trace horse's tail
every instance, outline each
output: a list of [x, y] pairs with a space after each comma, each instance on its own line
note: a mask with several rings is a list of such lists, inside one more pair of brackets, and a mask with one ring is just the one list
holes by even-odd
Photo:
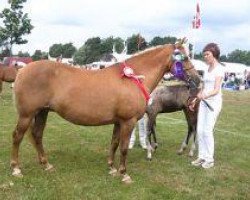
[[48, 114], [49, 110], [47, 109], [43, 109], [38, 112], [32, 120], [31, 124], [29, 128], [29, 139], [32, 144], [36, 147], [37, 145], [37, 141], [42, 138], [44, 129], [46, 124]]

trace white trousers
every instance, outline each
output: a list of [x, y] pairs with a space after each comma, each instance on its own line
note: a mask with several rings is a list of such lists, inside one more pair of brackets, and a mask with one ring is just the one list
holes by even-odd
[[[145, 121], [144, 117], [143, 117], [139, 120], [138, 121], [139, 135], [139, 139], [141, 146], [145, 146], [146, 144], [146, 136]], [[136, 140], [136, 135], [135, 133], [136, 129], [136, 125], [132, 132], [130, 140], [130, 145], [132, 145], [133, 146]]]
[[218, 101], [214, 102], [212, 101], [208, 101], [209, 104], [213, 107], [214, 111], [210, 110], [205, 103], [201, 102], [199, 108], [198, 118], [197, 127], [198, 147], [198, 158], [204, 159], [205, 161], [210, 162], [214, 162], [214, 137], [213, 133], [215, 124], [222, 107], [222, 101]]

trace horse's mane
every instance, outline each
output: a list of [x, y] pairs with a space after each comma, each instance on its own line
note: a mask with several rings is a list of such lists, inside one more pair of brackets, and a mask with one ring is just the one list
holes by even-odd
[[134, 54], [129, 58], [127, 60], [131, 58], [133, 58], [140, 55], [154, 50], [163, 48], [164, 47], [170, 44], [165, 44], [163, 45], [159, 45], [151, 47], [148, 48], [142, 51], [138, 52], [137, 52]]

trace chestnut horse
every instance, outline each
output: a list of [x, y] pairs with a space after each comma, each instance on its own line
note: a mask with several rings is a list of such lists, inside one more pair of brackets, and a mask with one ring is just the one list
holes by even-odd
[[0, 68], [0, 93], [2, 92], [2, 88], [3, 82], [13, 82], [15, 81], [18, 69], [17, 67], [13, 66], [3, 66], [1, 67]]
[[75, 124], [91, 126], [114, 124], [114, 127], [108, 161], [111, 176], [117, 174], [117, 170], [114, 166], [114, 159], [117, 148], [120, 147], [120, 160], [118, 172], [122, 175], [122, 181], [129, 184], [132, 180], [126, 172], [126, 163], [129, 141], [131, 133], [137, 121], [144, 115], [147, 104], [145, 92], [151, 93], [166, 72], [170, 71], [174, 63], [173, 57], [174, 51], [178, 49], [186, 59], [182, 61], [184, 70], [186, 77], [195, 80], [199, 80], [198, 74], [191, 63], [183, 46], [183, 39], [179, 43], [160, 46], [141, 52], [126, 60], [126, 65], [131, 67], [135, 74], [140, 75], [145, 77], [143, 84], [140, 80], [141, 85], [137, 85], [134, 80], [127, 76], [122, 76], [122, 71], [125, 71], [121, 64], [117, 63], [105, 69], [93, 71], [68, 67], [67, 65], [49, 61], [37, 61], [29, 64], [18, 73], [15, 83], [16, 104], [18, 115], [18, 119], [16, 127], [13, 133], [13, 140], [11, 158], [12, 175], [17, 176], [22, 176], [18, 157], [20, 144], [27, 129], [31, 127], [31, 135], [34, 141], [34, 145], [37, 151], [39, 161], [46, 171], [54, 167], [49, 163], [43, 147], [42, 138], [49, 110], [57, 113], [65, 119]]

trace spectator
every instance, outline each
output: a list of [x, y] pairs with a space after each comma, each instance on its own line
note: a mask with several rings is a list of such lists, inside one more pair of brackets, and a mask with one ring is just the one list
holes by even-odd
[[[146, 140], [147, 135], [146, 134], [145, 124], [144, 120], [145, 120], [143, 116], [140, 120], [138, 120], [139, 135], [139, 139], [140, 145], [143, 149], [147, 149]], [[136, 132], [136, 126], [132, 132], [129, 145], [129, 149], [132, 149], [135, 143], [136, 139], [135, 130]]]

